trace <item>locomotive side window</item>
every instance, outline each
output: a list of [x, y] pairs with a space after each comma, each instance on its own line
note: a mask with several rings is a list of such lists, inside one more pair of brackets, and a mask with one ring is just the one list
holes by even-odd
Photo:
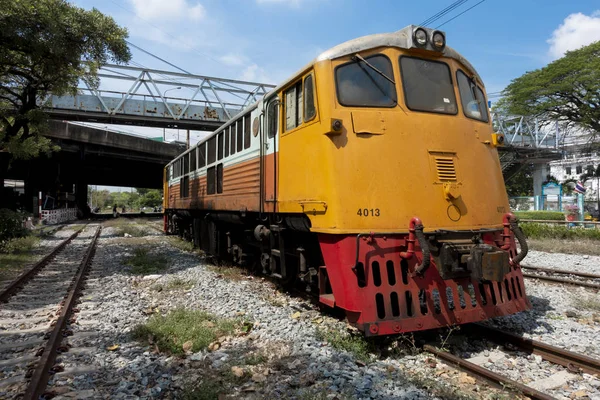
[[278, 111], [279, 109], [277, 101], [273, 101], [269, 104], [267, 114], [268, 112], [268, 123], [267, 134], [269, 139], [270, 139], [276, 136], [278, 128]]
[[222, 132], [218, 134], [217, 141], [217, 160], [221, 160], [223, 156], [223, 132]]
[[200, 143], [198, 147], [198, 160], [199, 158], [198, 167], [200, 168], [204, 167], [206, 164], [206, 151], [205, 153], [206, 144], [204, 143]]
[[314, 94], [313, 75], [311, 74], [306, 77], [304, 81], [304, 122], [309, 121], [313, 119], [316, 115], [316, 110], [314, 100]]
[[446, 63], [416, 58], [412, 57], [402, 56], [400, 60], [401, 72], [406, 104], [408, 108], [412, 110], [448, 114], [457, 114], [457, 107], [454, 88], [449, 67]]
[[239, 152], [243, 150], [243, 126], [241, 118], [237, 123], [237, 136], [236, 140], [237, 144], [237, 152]]
[[236, 128], [236, 123], [233, 123], [230, 127], [230, 154], [232, 155], [236, 153], [236, 133], [235, 126]]
[[285, 91], [284, 98], [285, 109], [286, 127], [286, 131], [293, 129], [300, 125], [302, 122], [302, 106], [303, 102], [302, 87], [302, 81], [298, 81], [294, 86], [289, 89]]
[[474, 80], [470, 78], [464, 73], [458, 69], [457, 74], [457, 80], [461, 99], [461, 103], [465, 116], [485, 122], [489, 121], [487, 106], [485, 101], [485, 97], [481, 88], [475, 84]]
[[189, 197], [189, 175], [185, 176], [180, 179], [180, 197], [185, 198], [185, 197]]
[[190, 157], [190, 153], [188, 153], [184, 155], [183, 160], [183, 168], [184, 166], [183, 174], [185, 174], [189, 173], [190, 169], [190, 165], [189, 161]]
[[216, 173], [217, 185], [216, 183], [217, 189], [217, 193], [222, 193], [223, 191], [223, 164], [221, 163], [217, 165], [216, 169]]
[[193, 148], [190, 152], [190, 169], [191, 171], [195, 171], [197, 168], [197, 148]]
[[212, 195], [210, 194], [215, 194], [216, 188], [215, 175], [215, 171], [216, 167], [214, 166], [207, 169], [207, 194]]
[[228, 157], [229, 155], [229, 143], [230, 139], [229, 134], [230, 129], [229, 127], [224, 130], [224, 158]]
[[395, 86], [393, 82], [393, 73], [391, 61], [384, 55], [379, 54], [365, 58], [365, 62], [359, 59], [339, 66], [335, 69], [335, 74], [337, 97], [340, 104], [344, 106], [371, 107], [394, 107], [397, 103], [397, 95]]
[[209, 139], [207, 143], [208, 147], [207, 152], [207, 165], [209, 165], [215, 162], [216, 160], [216, 138], [214, 135], [213, 137]]
[[251, 128], [251, 124], [250, 120], [251, 116], [250, 113], [245, 116], [244, 117], [244, 149], [246, 149], [250, 147], [251, 141], [251, 134], [250, 136]]

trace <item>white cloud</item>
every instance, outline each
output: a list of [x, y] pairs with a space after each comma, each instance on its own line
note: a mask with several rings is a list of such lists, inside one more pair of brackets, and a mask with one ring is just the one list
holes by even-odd
[[182, 19], [186, 19], [194, 21], [200, 20], [205, 14], [205, 9], [200, 3], [192, 4], [186, 0], [171, 0], [167, 1], [163, 0], [129, 0], [135, 10], [135, 12], [141, 19], [149, 20]]
[[547, 42], [550, 44], [549, 55], [554, 59], [562, 57], [566, 51], [575, 50], [594, 42], [600, 40], [600, 9], [590, 16], [580, 13], [575, 13], [567, 16], [561, 25], [552, 33], [552, 37]]
[[230, 66], [240, 66], [245, 64], [248, 62], [247, 57], [244, 56], [239, 54], [229, 53], [219, 57], [218, 60], [225, 65]]
[[257, 64], [253, 63], [245, 68], [242, 72], [239, 79], [246, 81], [251, 81], [263, 83], [279, 83], [274, 81], [274, 80], [267, 72], [264, 68], [258, 66]]

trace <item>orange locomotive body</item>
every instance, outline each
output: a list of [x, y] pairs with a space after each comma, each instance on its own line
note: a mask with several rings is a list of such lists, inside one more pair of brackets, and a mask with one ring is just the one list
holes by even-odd
[[288, 283], [303, 281], [308, 290], [316, 290], [323, 305], [345, 309], [349, 321], [369, 335], [383, 335], [477, 321], [529, 308], [519, 264], [528, 248], [514, 217], [510, 214], [497, 149], [504, 139], [492, 130], [482, 82], [471, 64], [445, 43], [445, 33], [411, 25], [401, 31], [355, 39], [327, 51], [203, 141], [174, 160], [165, 168], [165, 231], [186, 237], [210, 254], [247, 266]]

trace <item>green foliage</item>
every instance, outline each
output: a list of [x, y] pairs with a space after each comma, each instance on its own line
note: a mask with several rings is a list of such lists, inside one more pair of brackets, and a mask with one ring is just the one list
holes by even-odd
[[40, 238], [33, 236], [24, 236], [26, 237], [12, 238], [0, 243], [0, 252], [7, 254], [24, 254], [29, 252], [34, 247], [38, 244]]
[[162, 203], [162, 191], [155, 189], [149, 189], [142, 194], [140, 192], [141, 198], [140, 196], [139, 203], [140, 207], [159, 207]]
[[538, 211], [516, 211], [512, 213], [520, 219], [547, 220], [558, 220], [563, 221], [565, 218], [564, 213], [559, 211], [549, 211], [542, 210]]
[[103, 209], [111, 209], [116, 203], [120, 212], [121, 207], [125, 207], [128, 210], [138, 210], [143, 207], [159, 207], [162, 203], [162, 190], [154, 189], [136, 189], [136, 192], [110, 192], [107, 190], [98, 191], [89, 189], [88, 193], [88, 197], [93, 205]]
[[29, 234], [29, 231], [23, 227], [23, 221], [27, 215], [18, 212], [3, 208], [4, 209], [0, 209], [0, 242], [15, 238], [26, 236]]
[[124, 262], [131, 267], [130, 273], [138, 275], [152, 274], [161, 272], [165, 270], [168, 264], [168, 259], [163, 255], [151, 254], [147, 248], [142, 247], [134, 248], [133, 255]]
[[197, 352], [206, 348], [219, 337], [230, 334], [235, 330], [237, 322], [233, 320], [221, 319], [213, 315], [206, 312], [195, 310], [177, 309], [164, 316], [159, 315], [151, 317], [146, 324], [137, 326], [133, 332], [134, 338], [142, 341], [146, 341], [150, 338], [158, 347], [160, 351], [166, 352], [171, 354], [180, 355], [184, 355], [183, 344], [192, 341], [191, 352]]
[[182, 400], [218, 400], [220, 396], [225, 390], [224, 385], [220, 382], [214, 381], [210, 379], [205, 379], [193, 387], [185, 388], [182, 394]]
[[596, 42], [574, 51], [567, 52], [564, 57], [555, 61], [540, 69], [528, 72], [512, 81], [503, 92], [504, 97], [499, 103], [498, 108], [512, 115], [542, 116], [547, 120], [560, 121], [569, 124], [573, 124], [600, 133], [600, 42]]
[[97, 71], [100, 66], [109, 62], [125, 63], [132, 57], [125, 41], [127, 30], [119, 27], [112, 18], [104, 15], [96, 9], [88, 11], [73, 5], [65, 0], [0, 0], [0, 148], [10, 152], [12, 157], [26, 159], [38, 156], [42, 152], [55, 150], [49, 140], [40, 136], [46, 128], [46, 115], [38, 109], [37, 101], [50, 93], [58, 95], [75, 94], [80, 80], [86, 81], [92, 88], [98, 86]]
[[565, 226], [561, 226], [537, 223], [522, 223], [520, 225], [527, 238], [538, 239], [583, 239], [600, 240], [600, 229], [589, 229], [577, 227], [569, 228]]
[[527, 164], [517, 173], [505, 182], [507, 193], [509, 197], [522, 196], [533, 196], [533, 164]]

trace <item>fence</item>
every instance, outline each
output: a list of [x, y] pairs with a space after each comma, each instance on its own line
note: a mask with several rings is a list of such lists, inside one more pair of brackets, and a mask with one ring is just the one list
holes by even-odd
[[49, 225], [54, 224], [70, 221], [77, 219], [77, 208], [62, 208], [64, 209], [42, 210], [41, 213], [41, 219], [42, 223]]
[[[565, 211], [566, 207], [571, 206], [579, 206], [577, 196], [563, 196], [559, 197], [555, 195], [550, 195], [548, 196], [533, 196], [513, 197], [509, 198], [509, 204], [512, 211], [532, 211], [537, 210], [560, 211]], [[599, 203], [595, 200], [585, 200], [583, 203], [583, 210], [586, 212], [594, 212], [597, 208]]]

